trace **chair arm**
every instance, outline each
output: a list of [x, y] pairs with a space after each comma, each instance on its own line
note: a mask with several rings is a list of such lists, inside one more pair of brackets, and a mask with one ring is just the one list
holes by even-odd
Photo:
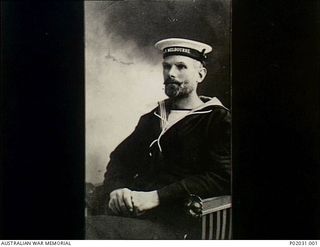
[[188, 215], [193, 216], [191, 217], [199, 218], [205, 215], [225, 209], [230, 208], [231, 208], [231, 196], [229, 195], [214, 197], [203, 199], [198, 196], [194, 195], [190, 195], [190, 196], [185, 204], [186, 210]]

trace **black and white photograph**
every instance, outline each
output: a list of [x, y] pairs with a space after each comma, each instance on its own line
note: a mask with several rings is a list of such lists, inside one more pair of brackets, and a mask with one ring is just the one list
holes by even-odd
[[85, 2], [85, 46], [86, 102], [86, 189], [87, 193], [86, 220], [86, 239], [230, 239], [232, 234], [231, 213], [231, 52], [231, 2], [227, 0], [209, 1], [93, 1]]
[[[318, 246], [320, 237], [320, 127], [319, 18], [320, 2], [316, 0], [276, 1], [214, 0], [119, 0], [89, 1], [0, 1], [0, 240], [2, 246], [48, 245], [139, 246], [154, 244], [245, 246]], [[143, 240], [174, 240], [170, 241], [147, 241]]]

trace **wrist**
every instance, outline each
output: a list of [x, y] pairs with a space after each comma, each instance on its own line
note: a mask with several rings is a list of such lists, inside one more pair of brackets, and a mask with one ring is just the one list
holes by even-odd
[[156, 191], [151, 191], [150, 193], [151, 197], [151, 201], [152, 203], [155, 207], [159, 205], [160, 203], [158, 192], [155, 190]]

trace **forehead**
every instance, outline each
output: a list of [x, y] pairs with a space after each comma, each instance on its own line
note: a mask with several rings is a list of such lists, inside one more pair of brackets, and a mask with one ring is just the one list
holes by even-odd
[[180, 55], [173, 55], [169, 56], [165, 58], [164, 58], [163, 62], [166, 63], [172, 64], [177, 63], [193, 64], [197, 61], [189, 57]]

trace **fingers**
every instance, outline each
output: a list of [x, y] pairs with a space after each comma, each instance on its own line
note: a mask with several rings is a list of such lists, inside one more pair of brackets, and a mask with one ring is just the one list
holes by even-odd
[[120, 209], [120, 212], [124, 214], [128, 211], [127, 210], [126, 206], [124, 202], [123, 196], [123, 192], [119, 194], [118, 193], [117, 199], [118, 205]]
[[112, 213], [117, 214], [118, 214], [118, 211], [115, 205], [114, 204], [114, 200], [110, 198], [108, 205], [109, 208], [111, 209]]
[[121, 210], [120, 212], [120, 206], [119, 208], [117, 197], [110, 197], [109, 203], [108, 205], [112, 212], [117, 215], [120, 214]]
[[129, 210], [129, 212], [133, 212], [133, 206], [131, 192], [130, 190], [125, 190], [123, 194], [123, 201], [127, 210]]
[[134, 215], [138, 216], [142, 214], [146, 211], [158, 206], [159, 204], [159, 200], [158, 196], [157, 191], [142, 192], [136, 191], [132, 191], [126, 188], [118, 189], [110, 193], [109, 207], [113, 213], [117, 214], [117, 215], [121, 214], [126, 216], [130, 215]]
[[133, 211], [133, 207], [131, 199], [131, 191], [128, 189], [125, 188], [123, 189], [114, 190], [114, 191], [110, 193], [110, 198], [109, 203], [108, 205], [112, 212], [116, 214], [128, 214], [128, 213]]

